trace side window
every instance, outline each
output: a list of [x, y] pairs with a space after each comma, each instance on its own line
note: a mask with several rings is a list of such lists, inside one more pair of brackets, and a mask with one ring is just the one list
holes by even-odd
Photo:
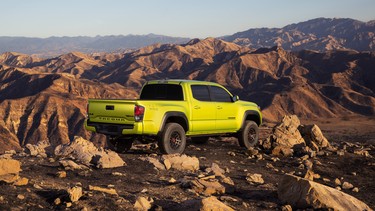
[[209, 93], [208, 87], [204, 85], [193, 85], [191, 86], [192, 92], [194, 99], [201, 101], [211, 101]]
[[219, 102], [232, 102], [232, 99], [230, 95], [227, 91], [220, 87], [214, 86], [210, 86], [211, 92], [213, 96], [214, 101]]
[[140, 98], [142, 100], [171, 100], [180, 101], [184, 100], [183, 95], [182, 87], [180, 85], [172, 84], [149, 84], [145, 86], [144, 86], [141, 93]]

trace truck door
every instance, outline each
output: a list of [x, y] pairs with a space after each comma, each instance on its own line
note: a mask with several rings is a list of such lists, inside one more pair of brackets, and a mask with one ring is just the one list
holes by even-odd
[[192, 133], [202, 133], [212, 131], [214, 131], [216, 127], [216, 120], [215, 122], [216, 114], [216, 107], [215, 102], [211, 102], [208, 86], [204, 85], [191, 85], [192, 95], [193, 96], [192, 103], [192, 110], [191, 108], [192, 114]]
[[230, 132], [236, 128], [237, 108], [239, 107], [234, 103], [236, 102], [232, 102], [232, 98], [230, 94], [224, 89], [218, 86], [210, 86], [210, 93], [212, 96], [213, 101], [215, 102], [216, 120], [216, 131], [226, 132]]

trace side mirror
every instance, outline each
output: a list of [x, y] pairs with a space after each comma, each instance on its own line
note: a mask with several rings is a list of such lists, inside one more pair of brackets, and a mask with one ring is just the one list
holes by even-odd
[[234, 102], [239, 101], [239, 96], [236, 95], [232, 97], [232, 101]]

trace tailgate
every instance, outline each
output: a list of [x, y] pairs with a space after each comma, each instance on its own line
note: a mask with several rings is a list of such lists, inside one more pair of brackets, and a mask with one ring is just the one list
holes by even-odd
[[90, 122], [106, 123], [117, 124], [132, 124], [135, 122], [134, 117], [134, 108], [137, 100], [103, 100], [89, 99], [88, 111], [88, 115]]

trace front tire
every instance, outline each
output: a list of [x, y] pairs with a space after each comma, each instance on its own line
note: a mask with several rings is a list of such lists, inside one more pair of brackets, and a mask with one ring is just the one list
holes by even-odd
[[257, 124], [253, 121], [246, 121], [244, 126], [243, 130], [239, 132], [238, 137], [239, 145], [248, 149], [255, 146], [258, 142], [259, 136], [259, 129]]
[[184, 152], [186, 145], [186, 136], [185, 131], [182, 126], [176, 123], [167, 123], [162, 133], [158, 138], [158, 143], [161, 153], [166, 154], [181, 154]]

